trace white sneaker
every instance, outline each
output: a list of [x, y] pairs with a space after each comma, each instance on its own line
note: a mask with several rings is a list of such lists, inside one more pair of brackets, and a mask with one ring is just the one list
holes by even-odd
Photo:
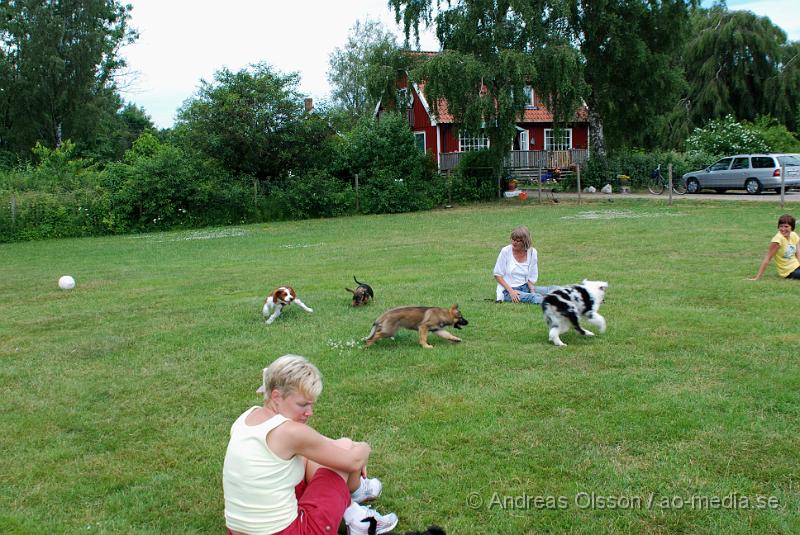
[[[344, 514], [344, 520], [347, 526], [347, 531], [348, 535], [369, 535], [373, 533], [377, 535], [391, 531], [398, 523], [398, 518], [396, 514], [392, 513], [382, 515], [370, 508], [353, 502], [346, 510]], [[374, 525], [374, 531], [371, 529]]]
[[358, 489], [352, 493], [351, 497], [354, 502], [361, 503], [368, 502], [380, 496], [382, 489], [382, 484], [378, 478], [371, 478], [369, 479], [361, 477], [360, 481], [360, 485]]

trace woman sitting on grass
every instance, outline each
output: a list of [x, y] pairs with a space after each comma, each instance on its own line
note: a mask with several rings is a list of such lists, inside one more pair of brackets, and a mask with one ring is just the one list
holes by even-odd
[[233, 424], [224, 462], [223, 477], [226, 523], [229, 535], [296, 535], [336, 533], [343, 517], [350, 535], [366, 535], [370, 524], [364, 520], [371, 516], [377, 523], [377, 533], [389, 532], [399, 521], [395, 514], [381, 515], [358, 503], [377, 497], [382, 489], [378, 479], [366, 479], [366, 466], [371, 450], [369, 444], [344, 438], [333, 440], [322, 435], [306, 424], [313, 411], [313, 407], [322, 389], [321, 375], [316, 367], [301, 356], [284, 355], [263, 370], [263, 384], [257, 391], [264, 394], [264, 405], [249, 408]]
[[537, 250], [532, 247], [530, 234], [527, 226], [519, 226], [512, 231], [510, 244], [502, 248], [497, 258], [493, 273], [497, 282], [496, 295], [496, 302], [519, 302], [537, 304], [542, 303], [544, 296], [560, 286], [536, 286], [538, 275], [538, 257]]
[[759, 280], [762, 276], [771, 259], [774, 258], [777, 270], [781, 277], [789, 279], [800, 279], [800, 251], [798, 244], [800, 237], [794, 232], [796, 223], [795, 217], [785, 214], [778, 219], [778, 231], [772, 239], [769, 245], [768, 250], [761, 264], [755, 277], [749, 280]]

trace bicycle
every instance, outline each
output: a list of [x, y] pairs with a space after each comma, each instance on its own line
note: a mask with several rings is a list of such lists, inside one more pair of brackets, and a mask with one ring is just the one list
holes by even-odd
[[[668, 186], [668, 179], [662, 176], [661, 171], [661, 164], [658, 164], [657, 168], [651, 172], [650, 178], [647, 184], [648, 189], [651, 194], [658, 195], [662, 194]], [[672, 190], [675, 194], [682, 195], [687, 193], [686, 184], [678, 177], [677, 181], [673, 179]]]

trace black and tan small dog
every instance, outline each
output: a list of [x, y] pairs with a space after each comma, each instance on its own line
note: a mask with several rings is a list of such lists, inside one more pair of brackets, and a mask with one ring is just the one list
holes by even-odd
[[374, 299], [374, 293], [370, 285], [358, 281], [354, 276], [354, 280], [358, 285], [356, 289], [354, 290], [347, 288], [345, 290], [353, 294], [352, 302], [352, 306], [355, 307], [368, 304], [370, 299]]
[[383, 313], [373, 324], [372, 329], [366, 340], [366, 346], [370, 346], [380, 339], [394, 336], [399, 328], [405, 328], [419, 331], [419, 343], [426, 348], [432, 348], [427, 339], [429, 331], [452, 342], [461, 342], [461, 339], [444, 330], [447, 325], [458, 329], [469, 324], [459, 310], [458, 305], [455, 304], [448, 308], [414, 306], [394, 308]]

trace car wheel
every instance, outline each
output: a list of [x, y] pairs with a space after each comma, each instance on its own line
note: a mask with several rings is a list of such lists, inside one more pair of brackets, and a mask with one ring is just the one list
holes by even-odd
[[700, 192], [701, 188], [699, 181], [696, 178], [692, 177], [686, 180], [686, 188], [687, 192], [691, 194], [695, 194]]
[[763, 187], [759, 180], [754, 178], [750, 178], [746, 180], [744, 185], [747, 193], [752, 194], [757, 194], [762, 192]]

